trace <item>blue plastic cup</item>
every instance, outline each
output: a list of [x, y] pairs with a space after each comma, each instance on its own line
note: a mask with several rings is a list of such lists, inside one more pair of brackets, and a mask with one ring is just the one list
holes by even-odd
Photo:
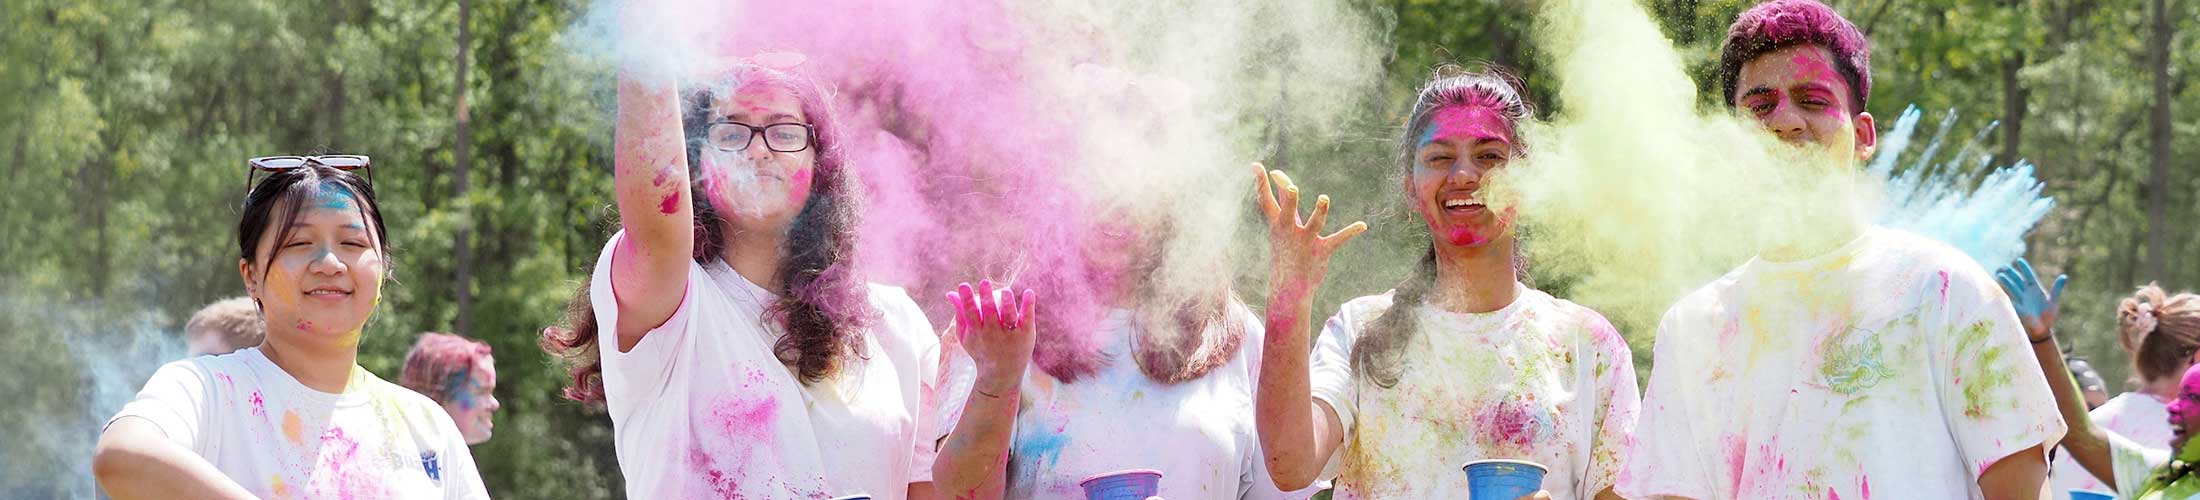
[[1519, 460], [1478, 460], [1466, 464], [1462, 467], [1468, 478], [1469, 496], [1470, 500], [1515, 500], [1520, 497], [1530, 495], [1540, 490], [1547, 468], [1534, 462]]
[[1132, 469], [1112, 472], [1091, 476], [1081, 480], [1079, 484], [1085, 491], [1087, 500], [1141, 500], [1158, 495], [1159, 480], [1163, 477], [1161, 471], [1146, 469]]
[[2110, 494], [2083, 490], [2073, 489], [2069, 491], [2069, 496], [2071, 500], [2115, 500], [2114, 496]]

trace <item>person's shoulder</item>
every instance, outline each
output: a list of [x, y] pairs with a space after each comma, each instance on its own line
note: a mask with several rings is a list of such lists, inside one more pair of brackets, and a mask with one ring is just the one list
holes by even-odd
[[1363, 296], [1352, 299], [1340, 305], [1338, 315], [1370, 319], [1388, 311], [1393, 304], [1396, 291], [1391, 290], [1378, 294]]
[[1953, 271], [1960, 270], [1977, 270], [1982, 276], [1983, 268], [1970, 255], [1949, 244], [1909, 230], [1874, 226], [1869, 231], [1870, 244], [1865, 251], [1877, 253], [1875, 261], [1893, 265], [1940, 268]]
[[938, 342], [938, 333], [933, 331], [921, 308], [902, 286], [871, 282], [865, 285], [866, 301], [876, 314], [867, 334], [872, 336], [882, 346], [888, 348], [908, 348], [921, 351]]
[[1531, 293], [1540, 296], [1539, 300], [1547, 301], [1548, 306], [1565, 326], [1585, 339], [1597, 341], [1599, 345], [1616, 340], [1620, 346], [1625, 346], [1624, 340], [1620, 338], [1616, 329], [1604, 315], [1593, 309], [1563, 298], [1555, 297], [1539, 290], [1530, 289]]

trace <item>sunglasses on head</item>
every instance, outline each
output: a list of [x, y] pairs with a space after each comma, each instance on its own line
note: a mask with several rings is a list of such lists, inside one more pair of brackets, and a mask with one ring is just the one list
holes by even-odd
[[256, 173], [263, 171], [272, 173], [314, 166], [323, 166], [345, 171], [365, 170], [368, 184], [372, 185], [372, 171], [369, 167], [371, 162], [367, 155], [320, 155], [316, 156], [273, 156], [248, 159], [247, 195], [251, 191]]

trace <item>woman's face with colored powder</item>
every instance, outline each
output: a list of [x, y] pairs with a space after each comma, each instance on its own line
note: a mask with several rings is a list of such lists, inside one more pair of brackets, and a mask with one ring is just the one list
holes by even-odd
[[[735, 227], [750, 230], [785, 229], [808, 201], [815, 172], [817, 148], [813, 131], [800, 138], [790, 134], [774, 137], [767, 137], [796, 129], [783, 127], [762, 133], [753, 132], [746, 149], [730, 151], [709, 147], [701, 148], [700, 168], [704, 192], [710, 201]], [[783, 123], [810, 124], [795, 93], [781, 85], [759, 83], [743, 87], [729, 96], [717, 99], [713, 107], [716, 121], [729, 121], [761, 128]], [[767, 143], [776, 144], [787, 150], [790, 144], [803, 144], [802, 149], [790, 152], [774, 151]]]
[[1503, 236], [1509, 229], [1509, 215], [1494, 213], [1485, 203], [1481, 191], [1491, 173], [1507, 164], [1519, 152], [1514, 128], [1499, 111], [1488, 106], [1459, 105], [1440, 108], [1434, 113], [1418, 141], [1407, 188], [1415, 211], [1421, 215], [1439, 244], [1470, 247], [1482, 246]]
[[296, 342], [331, 342], [336, 347], [356, 347], [361, 331], [379, 301], [379, 289], [386, 267], [380, 235], [374, 233], [358, 198], [341, 184], [326, 183], [307, 197], [286, 236], [283, 232], [281, 217], [274, 217], [262, 235], [253, 261], [239, 262], [249, 294], [261, 304], [267, 323], [268, 335]]
[[493, 414], [502, 407], [493, 392], [496, 385], [496, 375], [493, 357], [484, 355], [466, 373], [466, 378], [460, 381], [443, 404], [468, 444], [477, 444], [487, 441], [491, 436], [493, 429]]
[[2166, 406], [2173, 434], [2171, 450], [2181, 450], [2192, 436], [2192, 431], [2200, 428], [2200, 364], [2184, 372], [2177, 397]]

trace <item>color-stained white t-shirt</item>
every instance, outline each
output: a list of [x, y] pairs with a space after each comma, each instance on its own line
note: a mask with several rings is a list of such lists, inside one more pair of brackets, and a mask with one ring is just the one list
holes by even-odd
[[126, 417], [142, 418], [158, 427], [174, 442], [193, 451], [254, 495], [270, 499], [488, 499], [464, 438], [446, 412], [432, 400], [353, 366], [344, 394], [324, 393], [304, 386], [254, 347], [219, 356], [202, 356], [168, 363], [157, 370], [137, 395], [108, 424]]
[[[1081, 500], [1086, 497], [1078, 481], [1092, 475], [1130, 469], [1153, 469], [1163, 472], [1159, 495], [1174, 500], [1307, 498], [1312, 490], [1288, 496], [1277, 490], [1266, 470], [1255, 427], [1252, 400], [1263, 339], [1260, 318], [1241, 305], [1232, 304], [1229, 318], [1246, 331], [1228, 362], [1197, 379], [1166, 386], [1144, 375], [1133, 358], [1134, 311], [1112, 309], [1092, 333], [1103, 337], [1102, 354], [1110, 360], [1095, 373], [1065, 384], [1034, 366], [1026, 371], [1011, 453], [1008, 498]], [[1210, 339], [1220, 338], [1220, 331], [1209, 331]]]
[[1665, 495], [1709, 500], [1773, 498], [1870, 498], [1874, 490], [1884, 497], [1949, 499], [1982, 498], [1977, 479], [1992, 463], [2028, 448], [2058, 441], [2066, 430], [2008, 297], [1977, 263], [1955, 249], [1911, 233], [1874, 227], [1843, 247], [1806, 260], [1784, 263], [1755, 259], [1677, 302], [1661, 321], [1643, 413], [1620, 492], [1631, 499]]
[[1479, 314], [1455, 313], [1424, 305], [1417, 308], [1419, 331], [1402, 350], [1400, 380], [1384, 388], [1351, 367], [1354, 344], [1392, 303], [1392, 293], [1353, 299], [1327, 321], [1316, 343], [1310, 366], [1312, 396], [1334, 408], [1346, 433], [1344, 445], [1331, 457], [1320, 477], [1335, 478], [1336, 498], [1462, 498], [1468, 487], [1462, 464], [1483, 459], [1531, 460], [1549, 468], [1543, 484], [1556, 500], [1588, 499], [1614, 483], [1639, 405], [1631, 351], [1617, 332], [1599, 313], [1519, 284], [1516, 301], [1497, 311]]
[[[2147, 445], [2133, 441], [2131, 437], [2111, 432], [2108, 436], [2108, 457], [2111, 469], [2116, 469], [2116, 498], [2136, 498], [2136, 494], [2162, 465], [2169, 465], [2170, 454], [2167, 441], [2161, 445]], [[2172, 500], [2192, 500], [2200, 496], [2186, 496], [2182, 498], [2169, 498], [2165, 492], [2155, 498], [2168, 498]], [[2068, 493], [2059, 493], [2059, 496], [2068, 496]]]
[[879, 314], [864, 336], [862, 356], [850, 356], [836, 376], [805, 386], [772, 352], [781, 328], [767, 325], [765, 312], [776, 296], [744, 279], [723, 263], [690, 265], [686, 293], [674, 315], [625, 353], [616, 351], [617, 308], [609, 270], [622, 233], [612, 237], [599, 258], [590, 287], [597, 319], [607, 408], [613, 420], [617, 455], [630, 498], [822, 498], [865, 493], [879, 499], [904, 499], [910, 483], [929, 482], [937, 449], [962, 401], [934, 397], [940, 393], [964, 394], [968, 389], [939, 391], [943, 367], [939, 339], [914, 302], [899, 288], [870, 284], [867, 299]]
[[[2173, 436], [2165, 403], [2153, 396], [2137, 392], [2127, 392], [2111, 399], [2088, 413], [2093, 424], [2142, 445], [2156, 447], [2167, 447]], [[2066, 453], [2058, 453], [2053, 463], [2052, 490], [2057, 497], [2067, 497], [2068, 492], [2073, 489], [2112, 494], [2112, 488], [2087, 471]]]

